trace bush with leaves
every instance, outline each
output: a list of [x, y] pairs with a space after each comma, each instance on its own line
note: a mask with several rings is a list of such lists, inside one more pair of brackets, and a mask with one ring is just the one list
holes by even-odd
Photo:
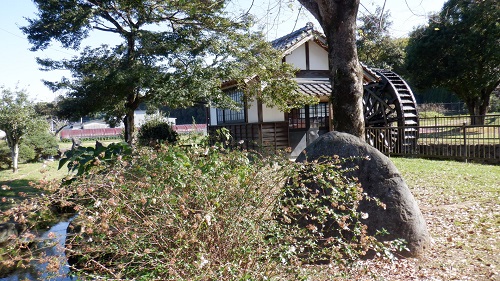
[[[58, 143], [56, 137], [52, 135], [49, 131], [48, 125], [46, 121], [42, 119], [34, 119], [32, 128], [23, 138], [19, 145], [19, 162], [34, 162], [38, 161], [42, 158], [47, 158], [51, 156], [58, 156]], [[10, 168], [12, 163], [11, 152], [7, 145], [3, 146], [3, 143], [0, 147], [0, 166]]]
[[77, 176], [73, 180], [77, 177], [96, 173], [99, 171], [106, 171], [113, 164], [117, 161], [122, 160], [122, 156], [129, 156], [132, 151], [129, 145], [125, 142], [117, 143], [112, 143], [106, 146], [97, 141], [95, 147], [86, 147], [78, 146], [66, 152], [63, 158], [59, 161], [59, 165], [58, 169], [60, 169], [66, 165], [69, 173], [73, 173]]
[[[357, 211], [361, 200], [374, 200], [382, 209], [386, 206], [376, 198], [369, 197], [355, 178], [347, 175], [358, 167], [351, 165], [352, 159], [342, 159], [335, 157], [318, 161], [295, 164], [295, 171], [289, 179], [275, 207], [274, 213], [276, 220], [280, 223], [274, 233], [274, 244], [282, 246], [280, 253], [288, 254], [280, 258], [295, 259], [303, 263], [335, 263], [348, 264], [364, 256], [383, 253], [388, 257], [395, 258], [392, 253], [404, 249], [405, 243], [399, 240], [386, 243], [378, 242], [374, 237], [367, 234], [367, 226], [362, 223], [361, 219], [367, 219], [369, 214]], [[387, 234], [384, 229], [380, 229], [377, 235]]]
[[0, 140], [0, 169], [10, 169], [12, 165], [12, 164], [11, 152], [5, 140], [1, 139], [3, 140]]
[[46, 158], [52, 156], [58, 156], [58, 143], [56, 137], [49, 132], [49, 127], [48, 123], [44, 120], [39, 118], [33, 121], [35, 124], [32, 130], [27, 133], [24, 138], [20, 144], [20, 153], [19, 153], [21, 161], [32, 162], [38, 161], [42, 158]]
[[165, 142], [170, 143], [176, 143], [178, 136], [177, 132], [175, 132], [168, 122], [161, 116], [154, 116], [145, 122], [140, 128], [138, 134], [138, 140], [140, 145], [147, 146], [154, 146]]
[[[322, 261], [341, 263], [355, 259], [371, 248], [381, 253], [388, 248], [367, 235], [359, 219], [363, 214], [356, 212], [357, 202], [364, 197], [362, 190], [354, 179], [345, 178], [343, 170], [339, 169], [337, 160], [325, 163], [293, 163], [283, 156], [265, 156], [245, 151], [232, 151], [217, 147], [187, 149], [175, 146], [161, 146], [155, 149], [147, 147], [139, 148], [128, 157], [113, 156], [113, 161], [103, 161], [107, 150], [82, 148], [62, 160], [62, 165], [68, 164], [71, 170], [79, 171], [80, 176], [61, 187], [46, 183], [51, 195], [38, 200], [57, 200], [59, 206], [70, 207], [79, 213], [73, 224], [72, 235], [68, 238], [66, 252], [78, 274], [92, 278], [147, 280], [264, 280], [275, 278], [286, 280], [297, 280], [307, 278], [307, 272], [300, 266], [304, 263]], [[331, 195], [320, 198], [296, 180], [304, 178], [315, 182]], [[29, 208], [25, 206], [7, 213], [13, 217], [20, 217], [20, 211], [29, 212]], [[31, 205], [39, 207], [51, 204], [32, 201]], [[325, 221], [335, 222], [330, 228], [322, 227]], [[284, 184], [289, 178], [298, 184]], [[311, 221], [305, 225], [300, 222], [303, 218]], [[325, 201], [332, 207], [325, 208]]]

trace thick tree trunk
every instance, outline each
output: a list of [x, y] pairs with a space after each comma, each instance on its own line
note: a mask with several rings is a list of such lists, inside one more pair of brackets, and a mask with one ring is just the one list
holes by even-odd
[[[333, 115], [334, 129], [337, 131], [346, 132], [364, 139], [365, 134], [364, 119], [362, 103], [363, 91], [362, 70], [358, 60], [355, 42], [355, 19], [352, 26], [338, 17], [333, 26], [339, 26], [336, 28], [331, 28], [328, 30], [324, 27], [325, 32], [328, 39], [329, 49], [330, 71], [330, 78], [332, 82], [332, 91], [331, 100], [333, 108]], [[345, 11], [340, 12], [345, 14]]]
[[330, 77], [332, 85], [332, 93], [331, 100], [333, 108], [333, 114], [334, 130], [348, 133], [364, 139], [365, 135], [365, 129], [362, 103], [363, 91], [362, 70], [359, 63], [356, 46], [356, 20], [359, 4], [359, 0], [299, 0], [299, 2], [313, 14], [321, 25], [328, 41], [329, 55]]
[[473, 125], [480, 125], [481, 123], [481, 121], [479, 115], [479, 110], [478, 101], [474, 99], [472, 99], [466, 101], [466, 104], [470, 119], [470, 124]]

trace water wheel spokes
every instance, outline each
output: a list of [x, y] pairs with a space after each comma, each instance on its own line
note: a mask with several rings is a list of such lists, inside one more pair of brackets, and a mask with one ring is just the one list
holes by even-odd
[[415, 99], [411, 90], [404, 80], [392, 71], [384, 70], [375, 70], [375, 73], [380, 77], [379, 81], [370, 83], [364, 86], [364, 95], [363, 100], [365, 119], [365, 126], [369, 128], [375, 128], [372, 130], [367, 130], [366, 138], [368, 143], [376, 147], [383, 152], [400, 152], [415, 149], [417, 143], [418, 133], [418, 117]]

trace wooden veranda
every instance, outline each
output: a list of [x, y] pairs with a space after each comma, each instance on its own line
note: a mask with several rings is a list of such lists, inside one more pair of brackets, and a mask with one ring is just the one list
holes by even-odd
[[288, 122], [263, 122], [259, 123], [229, 124], [211, 126], [208, 127], [208, 132], [211, 137], [212, 142], [221, 141], [216, 139], [218, 135], [217, 131], [223, 128], [227, 129], [231, 136], [229, 143], [232, 146], [237, 146], [243, 149], [260, 150], [275, 150], [273, 151], [284, 149], [290, 147], [289, 138], [289, 129]]

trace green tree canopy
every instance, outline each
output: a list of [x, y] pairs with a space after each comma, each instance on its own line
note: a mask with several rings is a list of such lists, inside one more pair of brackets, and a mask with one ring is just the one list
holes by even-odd
[[142, 103], [175, 107], [191, 106], [196, 102], [210, 102], [218, 106], [234, 106], [221, 89], [221, 81], [235, 80], [242, 88], [249, 77], [257, 77], [267, 85], [261, 93], [250, 87], [246, 88], [248, 96], [259, 96], [265, 103], [286, 109], [290, 106], [289, 101], [294, 100], [300, 104], [301, 98], [295, 90], [296, 84], [292, 82], [293, 72], [289, 65], [281, 63], [280, 55], [263, 40], [261, 34], [251, 32], [252, 19], [247, 15], [232, 15], [227, 13], [226, 8], [229, 1], [221, 0], [168, 1], [164, 0], [107, 0], [103, 1], [87, 0], [34, 0], [38, 10], [37, 18], [28, 20], [30, 24], [22, 29], [33, 46], [32, 50], [44, 50], [54, 41], [60, 42], [66, 48], [79, 49], [83, 39], [98, 31], [119, 35], [121, 42], [115, 46], [102, 45], [96, 48], [85, 47], [77, 57], [60, 61], [37, 59], [44, 70], [66, 69], [71, 71], [73, 77], [45, 83], [54, 90], [65, 89], [67, 93], [64, 106], [71, 115], [83, 115], [95, 112], [105, 112], [108, 121], [125, 121], [127, 141], [131, 143], [134, 130], [133, 112]]
[[1, 87], [0, 106], [0, 130], [3, 130], [6, 134], [7, 143], [11, 152], [12, 164], [12, 169], [15, 174], [18, 170], [19, 145], [28, 133], [33, 130], [34, 121], [36, 118], [35, 112], [32, 104], [28, 101], [28, 97], [25, 91], [19, 90], [13, 91], [7, 88]]
[[399, 39], [393, 38], [390, 35], [389, 29], [392, 25], [389, 11], [384, 11], [379, 7], [377, 7], [375, 13], [363, 15], [358, 18], [358, 34], [356, 42], [359, 60], [368, 65], [368, 66], [392, 70], [399, 72], [403, 69], [405, 54], [405, 47], [407, 43], [407, 39], [403, 38]]
[[[411, 76], [411, 83], [420, 88], [442, 87], [453, 92], [466, 103], [470, 116], [486, 114], [491, 94], [500, 82], [500, 22], [500, 9], [498, 1], [494, 0], [473, 1], [469, 0], [451, 0], [445, 3], [441, 12], [430, 19], [428, 25], [418, 28], [412, 32], [407, 49], [407, 68]], [[472, 118], [472, 124], [481, 124], [485, 120], [481, 118]]]

